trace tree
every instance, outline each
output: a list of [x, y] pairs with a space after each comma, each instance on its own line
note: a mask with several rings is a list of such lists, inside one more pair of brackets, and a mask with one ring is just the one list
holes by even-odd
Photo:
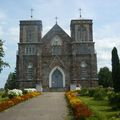
[[16, 71], [14, 72], [9, 74], [8, 77], [8, 78], [4, 87], [5, 91], [7, 89], [12, 89], [17, 88], [16, 77]]
[[120, 92], [120, 66], [119, 59], [116, 47], [114, 47], [112, 51], [112, 75], [113, 85], [115, 92]]
[[4, 67], [9, 66], [9, 64], [3, 61], [3, 58], [5, 54], [3, 48], [3, 42], [4, 41], [0, 40], [0, 74], [1, 72], [2, 71]]
[[110, 74], [112, 74], [108, 67], [102, 67], [104, 68], [100, 68], [98, 75], [99, 81], [99, 85], [102, 85], [104, 87], [112, 87], [112, 75]]

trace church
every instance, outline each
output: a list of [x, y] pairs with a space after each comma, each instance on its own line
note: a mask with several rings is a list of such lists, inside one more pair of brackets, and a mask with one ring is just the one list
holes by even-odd
[[43, 36], [42, 35], [42, 31], [43, 27], [42, 22], [41, 20], [24, 20], [20, 21], [20, 34], [18, 46], [18, 51], [16, 60], [17, 82], [18, 84], [20, 89], [27, 88], [31, 88], [42, 87], [43, 91], [50, 91], [54, 90], [55, 91], [60, 90], [64, 91], [67, 90], [72, 89], [79, 86], [80, 87], [84, 88], [85, 87], [94, 87], [98, 85], [97, 70], [97, 61], [96, 54], [94, 46], [95, 46], [93, 39], [93, 32], [92, 25], [93, 23], [91, 19], [86, 19], [78, 18], [80, 19], [75, 19], [71, 20], [70, 27], [71, 34], [69, 35], [58, 25], [57, 20], [55, 25]]

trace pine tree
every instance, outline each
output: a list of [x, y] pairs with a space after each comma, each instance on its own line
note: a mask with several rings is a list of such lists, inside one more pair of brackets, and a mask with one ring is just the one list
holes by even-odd
[[113, 85], [115, 92], [120, 92], [120, 66], [119, 59], [116, 47], [114, 47], [112, 51], [112, 75]]

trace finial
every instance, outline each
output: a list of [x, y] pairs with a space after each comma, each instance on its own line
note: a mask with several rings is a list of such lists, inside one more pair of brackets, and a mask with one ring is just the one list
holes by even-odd
[[57, 16], [55, 17], [56, 23], [57, 24], [58, 17]]
[[31, 8], [30, 11], [31, 9], [31, 20], [33, 17], [33, 10], [35, 10]]
[[80, 7], [79, 11], [80, 13], [80, 17], [79, 15], [80, 19], [82, 17], [81, 13], [82, 9]]

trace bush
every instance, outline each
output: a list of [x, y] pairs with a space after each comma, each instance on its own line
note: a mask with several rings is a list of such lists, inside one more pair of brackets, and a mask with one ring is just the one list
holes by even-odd
[[25, 94], [33, 92], [37, 92], [38, 91], [34, 88], [26, 88], [23, 90], [23, 94]]
[[109, 104], [113, 107], [111, 108], [115, 110], [120, 109], [120, 93], [114, 93], [114, 92], [110, 94], [109, 97]]
[[9, 90], [8, 92], [8, 96], [10, 99], [15, 97], [18, 96], [22, 96], [23, 95], [21, 90], [17, 89], [12, 89], [14, 90]]
[[90, 88], [88, 92], [88, 96], [91, 97], [93, 97], [96, 91], [96, 89], [94, 88]]
[[88, 89], [86, 88], [84, 88], [82, 89], [78, 91], [77, 91], [80, 96], [88, 96]]
[[106, 96], [106, 93], [104, 89], [103, 89], [96, 91], [93, 96], [95, 100], [104, 100]]
[[102, 100], [106, 98], [107, 96], [107, 92], [108, 90], [107, 89], [100, 86], [101, 87], [91, 88], [88, 90], [88, 96], [93, 97], [94, 97], [95, 100]]

